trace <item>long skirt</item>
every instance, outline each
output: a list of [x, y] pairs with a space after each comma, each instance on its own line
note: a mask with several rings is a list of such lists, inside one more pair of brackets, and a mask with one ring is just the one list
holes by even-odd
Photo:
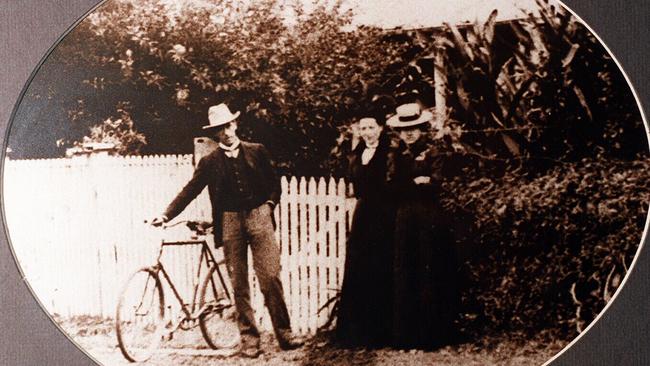
[[348, 240], [343, 282], [340, 297], [337, 321], [336, 337], [340, 345], [347, 347], [380, 347], [388, 345], [392, 320], [392, 243], [394, 236], [394, 208], [384, 202], [361, 198], [357, 202], [353, 218], [351, 232]]
[[457, 315], [459, 299], [457, 288], [457, 272], [456, 255], [452, 238], [443, 214], [430, 201], [420, 200], [410, 200], [404, 202], [398, 207], [396, 217], [394, 259], [393, 273], [394, 277], [392, 343], [396, 348], [412, 348], [430, 349], [451, 343], [455, 334], [453, 324]]

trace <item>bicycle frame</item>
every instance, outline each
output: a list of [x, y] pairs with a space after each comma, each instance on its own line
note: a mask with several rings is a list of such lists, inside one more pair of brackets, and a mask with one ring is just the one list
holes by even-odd
[[181, 306], [181, 309], [185, 316], [180, 320], [178, 325], [174, 327], [174, 329], [181, 325], [185, 321], [195, 320], [200, 316], [204, 309], [196, 309], [199, 282], [193, 287], [192, 299], [191, 303], [186, 303], [177, 289], [168, 273], [165, 269], [161, 261], [162, 255], [165, 247], [178, 246], [201, 246], [201, 252], [196, 276], [197, 280], [201, 278], [202, 265], [205, 261], [208, 270], [215, 265], [219, 279], [228, 299], [231, 299], [231, 296], [220, 269], [210, 249], [206, 240], [201, 239], [199, 240], [171, 241], [162, 241], [154, 269], [157, 273], [161, 273], [167, 283]]
[[[194, 232], [189, 240], [173, 241], [161, 240], [155, 264], [138, 270], [127, 281], [118, 301], [115, 325], [118, 345], [122, 353], [128, 361], [139, 362], [147, 360], [155, 351], [161, 341], [167, 338], [171, 340], [177, 329], [188, 330], [200, 325], [201, 333], [208, 344], [212, 349], [232, 348], [239, 343], [239, 331], [235, 319], [232, 297], [220, 268], [222, 261], [217, 262], [205, 238], [206, 232], [194, 221], [183, 221], [175, 224], [163, 226], [163, 229], [185, 222], [190, 230]], [[162, 259], [165, 248], [174, 246], [200, 246], [200, 253], [197, 270], [191, 269], [185, 274], [189, 277], [195, 275], [195, 280], [188, 284], [192, 298], [186, 303], [183, 297], [165, 268]], [[166, 311], [164, 297], [169, 291], [162, 283], [166, 281], [179, 304], [181, 311], [170, 314]], [[140, 280], [146, 278], [143, 292]], [[132, 294], [127, 290], [134, 290], [138, 293]]]

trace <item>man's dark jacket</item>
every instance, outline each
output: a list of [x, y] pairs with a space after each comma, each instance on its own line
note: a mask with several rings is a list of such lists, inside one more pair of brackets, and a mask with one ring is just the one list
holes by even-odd
[[[229, 159], [221, 148], [216, 150], [202, 158], [198, 164], [191, 179], [166, 209], [164, 215], [170, 220], [180, 214], [190, 202], [200, 194], [207, 185], [211, 203], [214, 228], [215, 245], [221, 245], [223, 232], [222, 223], [223, 210], [220, 205], [224, 188], [225, 166], [225, 159]], [[244, 159], [249, 168], [250, 176], [248, 181], [253, 182], [251, 187], [253, 200], [260, 205], [267, 201], [272, 201], [275, 205], [280, 199], [280, 183], [276, 176], [270, 157], [265, 147], [260, 144], [241, 141], [239, 148], [239, 154], [243, 154]]]

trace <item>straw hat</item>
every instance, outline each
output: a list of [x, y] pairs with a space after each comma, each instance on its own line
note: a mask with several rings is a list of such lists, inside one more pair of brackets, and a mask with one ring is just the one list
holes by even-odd
[[387, 124], [388, 126], [396, 128], [406, 128], [415, 126], [432, 121], [434, 116], [430, 111], [423, 111], [418, 103], [408, 103], [400, 105], [396, 109], [396, 114], [388, 119]]

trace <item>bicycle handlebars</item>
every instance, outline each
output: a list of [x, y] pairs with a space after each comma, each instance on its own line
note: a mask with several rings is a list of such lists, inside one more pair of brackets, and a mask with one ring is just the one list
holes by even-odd
[[[206, 231], [213, 226], [211, 222], [194, 220], [184, 220], [171, 223], [162, 223], [160, 226], [163, 230], [169, 228], [177, 226], [181, 224], [185, 224], [189, 229], [199, 235], [204, 235], [208, 232]], [[144, 220], [144, 223], [154, 226], [150, 220]]]

